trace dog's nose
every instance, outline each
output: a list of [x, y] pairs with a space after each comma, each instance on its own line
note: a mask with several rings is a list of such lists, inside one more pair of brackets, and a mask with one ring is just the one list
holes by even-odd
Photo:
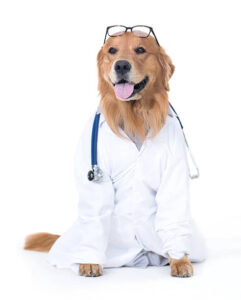
[[115, 63], [115, 67], [114, 68], [117, 74], [119, 75], [123, 75], [129, 72], [131, 68], [131, 64], [128, 61], [124, 60], [120, 60]]

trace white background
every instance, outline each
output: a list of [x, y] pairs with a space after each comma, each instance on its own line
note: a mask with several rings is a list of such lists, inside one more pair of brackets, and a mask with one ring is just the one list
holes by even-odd
[[[138, 0], [106, 1], [62, 1], [58, 0], [20, 1], [2, 0], [0, 5], [0, 178], [1, 282], [0, 294], [5, 292], [3, 299], [25, 298], [30, 299], [112, 299], [134, 298], [171, 299], [240, 299], [241, 239], [241, 204], [240, 177], [241, 163], [240, 122], [241, 98], [240, 85], [241, 53], [240, 30], [240, 1], [142, 1]], [[96, 62], [97, 52], [102, 45], [106, 26], [115, 24], [133, 25], [144, 24], [153, 26], [160, 43], [171, 57], [177, 69], [171, 81], [170, 100], [181, 116], [188, 139], [200, 168], [202, 178], [191, 183], [193, 215], [206, 239], [210, 257], [206, 262], [195, 266], [195, 276], [190, 279], [177, 279], [169, 277], [169, 268], [130, 269], [126, 268], [106, 270], [105, 276], [98, 278], [81, 278], [70, 271], [54, 269], [45, 262], [45, 255], [21, 250], [25, 234], [41, 231], [46, 231], [60, 234], [70, 226], [76, 217], [77, 194], [73, 174], [73, 159], [77, 142], [86, 121], [98, 106]]]

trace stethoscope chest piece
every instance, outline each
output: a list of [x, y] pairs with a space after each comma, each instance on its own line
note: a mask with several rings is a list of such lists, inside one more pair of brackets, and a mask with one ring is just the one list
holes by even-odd
[[89, 181], [93, 181], [94, 177], [94, 171], [92, 170], [91, 169], [88, 173], [88, 179]]
[[103, 173], [101, 169], [97, 166], [99, 165], [93, 165], [91, 170], [88, 172], [87, 176], [89, 181], [98, 182], [100, 182], [101, 181], [103, 177]]

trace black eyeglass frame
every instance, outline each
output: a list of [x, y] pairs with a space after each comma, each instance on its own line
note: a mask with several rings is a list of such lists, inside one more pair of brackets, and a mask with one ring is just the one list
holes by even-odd
[[123, 30], [125, 27], [124, 33], [128, 31], [129, 29], [132, 32], [134, 28], [139, 27], [144, 27], [149, 29], [149, 34], [148, 32], [147, 36], [138, 36], [141, 38], [146, 38], [152, 33], [159, 47], [160, 45], [156, 36], [152, 27], [144, 25], [136, 25], [132, 27], [128, 27], [123, 25], [111, 25], [113, 26], [108, 26], [106, 29], [105, 37], [104, 40], [104, 44], [105, 44], [107, 36], [111, 37], [115, 37], [115, 35], [110, 35], [109, 33], [109, 29], [115, 27], [123, 27]]

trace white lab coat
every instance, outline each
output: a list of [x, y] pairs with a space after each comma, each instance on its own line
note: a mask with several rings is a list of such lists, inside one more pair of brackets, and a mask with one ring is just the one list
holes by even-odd
[[79, 192], [78, 218], [69, 230], [62, 235], [54, 244], [48, 255], [48, 262], [60, 268], [70, 268], [77, 272], [80, 263], [88, 263], [99, 264], [103, 267], [118, 267], [130, 264], [141, 253], [148, 252], [164, 258], [170, 257], [175, 258], [181, 258], [186, 252], [192, 261], [202, 261], [205, 257], [205, 250], [203, 242], [191, 218], [189, 203], [189, 178], [185, 144], [181, 128], [175, 116], [169, 112], [165, 125], [155, 137], [150, 139], [150, 131], [139, 152], [136, 146], [127, 136], [122, 129], [120, 129], [127, 139], [120, 138], [111, 130], [102, 113], [100, 117], [98, 143], [98, 164], [104, 173], [104, 181], [96, 183], [87, 179], [87, 174], [91, 167], [91, 134], [94, 115], [90, 118], [83, 132], [77, 151], [75, 168], [77, 185]]

